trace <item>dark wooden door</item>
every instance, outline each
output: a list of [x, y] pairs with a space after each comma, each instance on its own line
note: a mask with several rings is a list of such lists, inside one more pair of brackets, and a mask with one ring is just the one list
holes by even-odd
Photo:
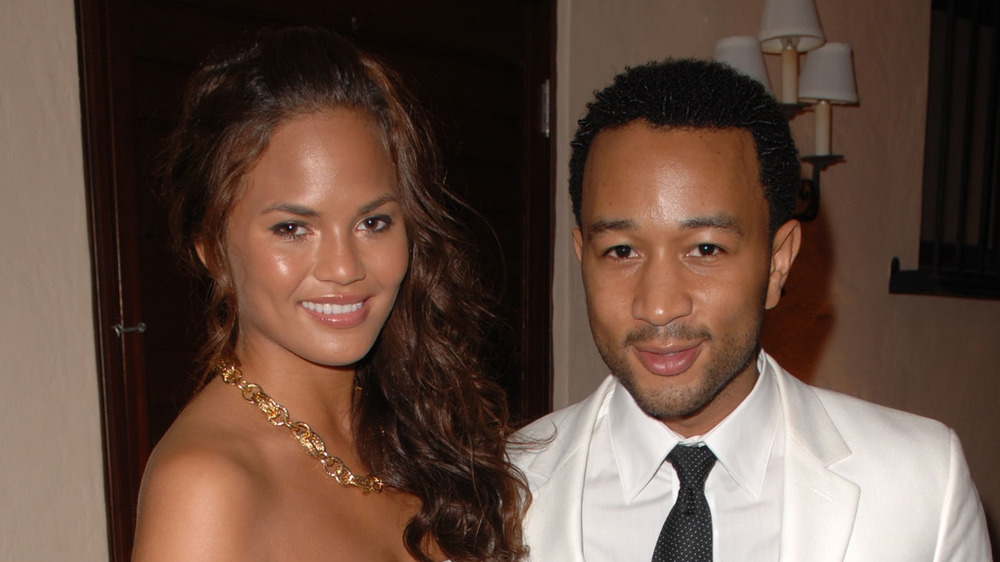
[[197, 375], [193, 357], [202, 338], [202, 289], [191, 282], [168, 251], [164, 214], [152, 188], [154, 159], [174, 119], [185, 79], [213, 45], [246, 39], [263, 26], [302, 23], [321, 24], [346, 35], [399, 68], [429, 107], [438, 125], [451, 185], [476, 211], [466, 217], [479, 244], [485, 279], [500, 297], [500, 314], [507, 327], [493, 333], [492, 364], [508, 392], [513, 412], [520, 419], [531, 419], [550, 410], [551, 150], [543, 125], [547, 111], [547, 86], [551, 68], [552, 2], [524, 0], [342, 1], [289, 0], [78, 0], [82, 101], [95, 292], [95, 317], [102, 393], [110, 546], [113, 560], [128, 560], [139, 479], [148, 454], [189, 396]]

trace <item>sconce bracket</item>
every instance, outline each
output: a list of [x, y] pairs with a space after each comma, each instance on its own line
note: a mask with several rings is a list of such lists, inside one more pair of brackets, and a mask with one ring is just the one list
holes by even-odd
[[803, 162], [813, 165], [811, 178], [803, 178], [796, 198], [803, 203], [801, 210], [794, 215], [795, 219], [802, 221], [812, 221], [818, 216], [820, 201], [820, 173], [828, 167], [844, 160], [844, 155], [809, 155], [801, 158]]

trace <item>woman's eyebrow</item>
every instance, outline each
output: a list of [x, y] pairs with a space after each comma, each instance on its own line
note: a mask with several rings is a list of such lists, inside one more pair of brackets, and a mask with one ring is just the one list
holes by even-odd
[[319, 215], [317, 211], [309, 207], [290, 203], [276, 203], [264, 209], [261, 214], [264, 215], [276, 212], [282, 212], [305, 217], [315, 217]]
[[[282, 212], [304, 217], [315, 217], [319, 216], [319, 212], [307, 206], [291, 203], [276, 203], [265, 208], [261, 214], [264, 215], [276, 212]], [[366, 214], [376, 209], [389, 202], [397, 201], [397, 196], [388, 194], [377, 198], [361, 206], [358, 211], [358, 214]]]
[[386, 194], [362, 206], [359, 210], [359, 214], [365, 214], [375, 210], [376, 209], [389, 202], [398, 201], [398, 198], [392, 194]]

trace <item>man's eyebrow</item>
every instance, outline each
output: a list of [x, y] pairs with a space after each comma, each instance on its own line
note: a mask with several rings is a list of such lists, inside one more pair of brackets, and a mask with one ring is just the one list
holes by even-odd
[[[739, 223], [734, 216], [727, 214], [708, 216], [698, 216], [685, 219], [680, 222], [681, 229], [697, 229], [708, 228], [728, 231], [743, 238], [744, 233]], [[594, 237], [609, 232], [616, 232], [638, 230], [638, 223], [632, 219], [597, 219], [588, 226], [587, 233], [588, 237]]]
[[738, 221], [734, 216], [727, 214], [719, 214], [710, 216], [692, 217], [681, 221], [680, 226], [685, 229], [699, 229], [706, 228], [724, 230], [728, 231], [738, 236], [743, 237], [744, 233]]
[[616, 232], [634, 230], [638, 229], [638, 223], [632, 219], [597, 219], [590, 224], [586, 231], [588, 237], [598, 236], [607, 232]]

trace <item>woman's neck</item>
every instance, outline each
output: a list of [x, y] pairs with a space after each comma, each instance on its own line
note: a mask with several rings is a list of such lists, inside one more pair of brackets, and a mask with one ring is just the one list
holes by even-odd
[[348, 367], [332, 367], [315, 364], [282, 348], [254, 346], [248, 342], [240, 342], [235, 351], [244, 379], [260, 386], [274, 400], [289, 410], [292, 420], [306, 422], [321, 434], [334, 431], [343, 439], [352, 440], [352, 415], [357, 395], [355, 380], [356, 371], [353, 365]]

